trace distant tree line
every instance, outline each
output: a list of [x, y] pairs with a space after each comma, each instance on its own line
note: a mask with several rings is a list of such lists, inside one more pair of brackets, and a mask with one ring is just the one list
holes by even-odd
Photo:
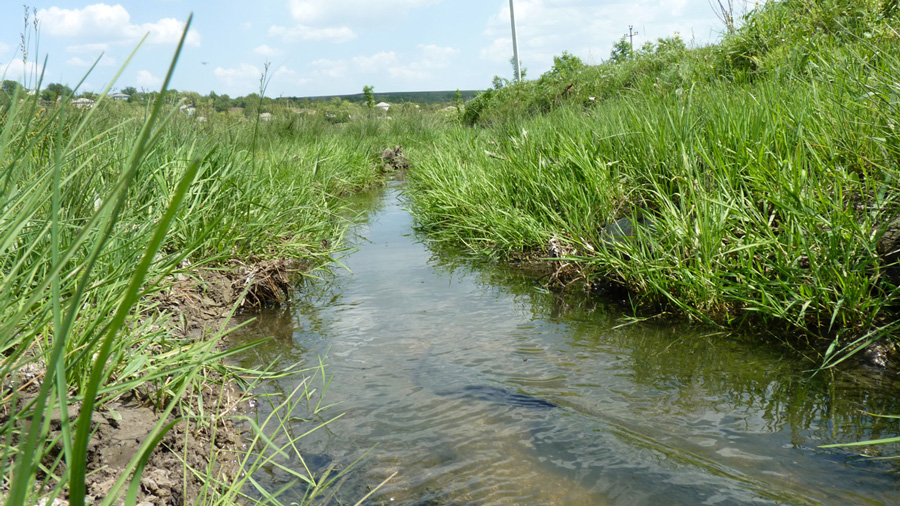
[[[373, 98], [377, 102], [383, 101], [391, 104], [412, 103], [423, 105], [452, 105], [457, 101], [456, 90], [442, 91], [404, 92], [378, 92], [373, 94]], [[290, 100], [306, 103], [313, 102], [326, 102], [338, 98], [353, 103], [366, 103], [366, 93], [358, 93], [360, 94], [334, 95], [299, 98], [291, 98]], [[481, 90], [462, 90], [461, 93], [463, 100], [468, 101], [476, 96]]]
[[[242, 109], [248, 114], [256, 114], [257, 110], [264, 112], [280, 106], [300, 109], [320, 106], [324, 103], [347, 102], [358, 104], [367, 104], [367, 98], [376, 102], [384, 101], [393, 104], [408, 103], [425, 106], [455, 105], [461, 99], [467, 101], [475, 97], [478, 92], [474, 90], [461, 91], [453, 90], [445, 91], [399, 92], [373, 93], [371, 86], [368, 93], [306, 97], [263, 97], [261, 101], [258, 92], [236, 97], [211, 91], [205, 96], [193, 91], [170, 90], [169, 96], [173, 103], [183, 100], [186, 105], [206, 111], [223, 112], [236, 109]], [[69, 86], [58, 83], [52, 83], [42, 87], [40, 94], [42, 100], [49, 103], [73, 94], [73, 90]], [[128, 96], [127, 103], [143, 103], [155, 97], [157, 92], [153, 91], [139, 90], [132, 86], [122, 88], [119, 92]], [[26, 92], [18, 81], [4, 80], [0, 86], [0, 103], [7, 102], [18, 89], [20, 93]], [[78, 92], [72, 98], [97, 98], [97, 94], [90, 92]]]

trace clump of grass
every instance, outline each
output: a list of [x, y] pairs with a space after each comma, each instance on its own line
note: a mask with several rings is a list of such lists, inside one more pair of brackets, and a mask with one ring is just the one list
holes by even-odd
[[[136, 501], [141, 472], [162, 436], [179, 420], [193, 419], [185, 407], [186, 393], [196, 389], [204, 370], [226, 356], [214, 350], [215, 340], [173, 340], [150, 295], [170, 287], [175, 273], [186, 265], [228, 268], [234, 263], [287, 257], [312, 265], [326, 260], [347, 223], [340, 215], [340, 196], [377, 183], [382, 171], [370, 153], [338, 135], [311, 136], [287, 142], [274, 131], [280, 126], [227, 120], [202, 124], [185, 116], [168, 99], [165, 86], [148, 107], [101, 101], [87, 112], [69, 107], [67, 96], [58, 104], [43, 104], [37, 96], [26, 97], [19, 91], [0, 105], [0, 355], [0, 395], [3, 399], [0, 426], [0, 472], [9, 488], [5, 504], [34, 504], [39, 498], [65, 496], [73, 506], [85, 503], [85, 466], [92, 418], [107, 402], [136, 389], [152, 390], [161, 419], [102, 504], [111, 504], [123, 496], [130, 505]], [[66, 411], [77, 406], [78, 418], [61, 417], [61, 436], [52, 436], [49, 413]], [[240, 494], [240, 484], [218, 497], [207, 493], [208, 502], [226, 502]], [[258, 128], [258, 139], [251, 145], [252, 129]], [[284, 410], [295, 400], [285, 399]], [[168, 76], [177, 63], [177, 51]]]
[[[804, 63], [804, 72], [760, 74], [752, 79], [706, 80], [676, 88], [636, 85], [621, 97], [591, 102], [565, 101], [537, 116], [506, 115], [497, 103], [480, 112], [494, 117], [485, 129], [448, 131], [436, 150], [417, 161], [410, 190], [418, 223], [439, 240], [457, 241], [490, 254], [507, 257], [534, 252], [578, 263], [585, 278], [625, 286], [639, 306], [671, 309], [709, 323], [731, 325], [761, 323], [779, 334], [805, 335], [822, 354], [822, 363], [834, 363], [873, 340], [894, 335], [899, 291], [887, 272], [895, 268], [878, 251], [880, 238], [898, 214], [896, 119], [896, 82], [900, 74], [893, 37], [860, 37], [831, 37]], [[525, 92], [502, 90], [492, 99], [510, 105]], [[573, 78], [573, 89], [595, 86]], [[874, 24], [872, 31], [887, 34], [885, 24]], [[623, 234], [614, 229], [624, 223], [632, 230]]]
[[[20, 102], [14, 97], [6, 110], [5, 128], [0, 136], [0, 164], [5, 170], [2, 210], [4, 290], [0, 300], [3, 378], [17, 378], [28, 362], [44, 362], [43, 378], [36, 396], [18, 403], [19, 385], [6, 383], [4, 391], [13, 398], [3, 427], [5, 476], [12, 476], [7, 504], [27, 504], [38, 474], [53, 476], [61, 458], [66, 464], [52, 493], [54, 497], [67, 485], [70, 504], [84, 504], [86, 454], [94, 408], [101, 395], [114, 395], [118, 388], [108, 380], [123, 364], [107, 360], [122, 353], [116, 349], [119, 334], [127, 334], [127, 322], [142, 290], [147, 274], [198, 165], [191, 164], [169, 199], [165, 199], [161, 220], [142, 234], [144, 244], [128, 249], [116, 248], [117, 232], [131, 185], [147, 151], [153, 147], [152, 132], [159, 122], [163, 101], [158, 99], [127, 155], [116, 159], [117, 170], [93, 213], [75, 214], [88, 206], [67, 206], [85, 177], [93, 145], [103, 147], [98, 136], [76, 142], [92, 115], [68, 121], [65, 101], [43, 121], [31, 122], [39, 114], [37, 100]], [[63, 413], [74, 400], [82, 404], [74, 427], [62, 416], [61, 456], [52, 459], [53, 467], [45, 468], [46, 457], [54, 454], [45, 413], [58, 406]], [[143, 445], [141, 459], [153, 448], [152, 440]], [[138, 469], [141, 458], [135, 457], [128, 470]], [[50, 163], [43, 165], [34, 155], [45, 155]], [[161, 423], [155, 430], [154, 436], [166, 430]], [[19, 420], [30, 420], [22, 431]], [[192, 371], [185, 371], [184, 378], [190, 378]], [[176, 405], [169, 402], [167, 413]]]

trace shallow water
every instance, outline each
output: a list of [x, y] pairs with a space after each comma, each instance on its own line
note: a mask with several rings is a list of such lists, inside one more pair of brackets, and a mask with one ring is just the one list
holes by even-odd
[[[822, 449], [821, 445], [898, 435], [897, 421], [874, 417], [865, 413], [900, 413], [894, 380], [876, 374], [810, 374], [811, 363], [755, 336], [738, 337], [695, 326], [630, 321], [614, 302], [577, 294], [551, 294], [527, 274], [430, 248], [413, 232], [411, 216], [402, 208], [401, 183], [359, 198], [364, 215], [356, 231], [355, 251], [340, 261], [348, 268], [300, 288], [291, 306], [263, 312], [232, 338], [235, 343], [273, 335], [273, 341], [237, 356], [236, 362], [245, 367], [314, 367], [322, 356], [330, 383], [315, 382], [316, 392], [294, 412], [290, 432], [297, 437], [334, 415], [345, 415], [299, 440], [306, 464], [314, 475], [344, 468], [359, 459], [322, 502], [352, 504], [393, 473], [397, 473], [367, 504], [431, 505], [448, 504], [501, 505], [900, 504], [900, 469], [894, 462], [859, 456], [860, 449]], [[270, 465], [257, 477], [272, 490], [290, 482], [289, 473]], [[298, 376], [268, 382], [259, 393], [286, 394], [295, 388]], [[297, 484], [282, 499], [285, 503], [302, 498], [307, 487]], [[311, 412], [322, 393], [329, 407], [314, 417]], [[294, 470], [304, 469], [298, 458], [279, 462]], [[900, 448], [892, 446], [867, 451], [899, 454]], [[268, 415], [266, 402], [261, 402], [259, 417]]]

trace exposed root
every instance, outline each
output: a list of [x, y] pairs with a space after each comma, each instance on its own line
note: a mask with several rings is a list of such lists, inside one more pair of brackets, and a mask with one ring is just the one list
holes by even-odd
[[566, 257], [570, 257], [578, 253], [577, 249], [569, 243], [555, 235], [548, 241], [547, 254], [551, 259], [550, 261], [554, 269], [548, 280], [548, 285], [560, 286], [566, 288], [580, 281], [586, 280], [582, 269], [577, 263], [566, 260]]
[[291, 291], [291, 279], [300, 268], [295, 261], [282, 258], [251, 263], [233, 260], [229, 270], [204, 269], [195, 271], [188, 275], [182, 274], [177, 277], [171, 288], [157, 295], [159, 311], [175, 316], [181, 335], [193, 335], [216, 326], [231, 314], [236, 305], [240, 308], [261, 307], [285, 302]]

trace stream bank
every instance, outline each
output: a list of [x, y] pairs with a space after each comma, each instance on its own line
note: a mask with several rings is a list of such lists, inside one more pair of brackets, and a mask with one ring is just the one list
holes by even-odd
[[[895, 395], [898, 378], [875, 371], [813, 373], [813, 363], [792, 349], [765, 343], [754, 333], [736, 333], [681, 321], [633, 320], [617, 302], [579, 290], [550, 291], [533, 275], [430, 240], [415, 231], [401, 183], [394, 182], [381, 191], [357, 198], [361, 221], [351, 237], [355, 252], [339, 260], [344, 268], [304, 286], [284, 307], [264, 310], [230, 337], [233, 345], [272, 335], [272, 341], [232, 357], [240, 367], [317, 367], [324, 361], [325, 376], [315, 395], [295, 411], [279, 442], [305, 434], [297, 443], [303, 454], [259, 470], [258, 480], [275, 490], [298, 478], [286, 468], [317, 478], [340, 475], [323, 504], [353, 503], [388, 478], [388, 483], [370, 498], [373, 504], [397, 505], [486, 504], [634, 505], [723, 503], [732, 504], [894, 504], [900, 497], [895, 463], [860, 456], [858, 449], [822, 447], [897, 434], [897, 421], [870, 414], [900, 412]], [[258, 396], [282, 399], [298, 386], [293, 379], [274, 379], [259, 386]], [[300, 502], [307, 490], [303, 485], [287, 489], [283, 500]], [[897, 445], [866, 448], [869, 455], [896, 453]], [[261, 404], [258, 417], [270, 416], [272, 410]], [[309, 432], [329, 419], [326, 429]]]
[[[253, 408], [248, 396], [233, 378], [222, 374], [224, 369], [214, 365], [206, 367], [196, 388], [187, 391], [177, 412], [169, 416], [168, 423], [178, 421], [154, 449], [142, 475], [138, 506], [177, 506], [194, 504], [205, 495], [214, 495], [208, 477], [228, 485], [241, 473], [238, 457], [247, 450], [233, 416], [251, 413]], [[185, 263], [180, 274], [171, 276], [164, 289], [153, 294], [146, 303], [152, 310], [143, 312], [138, 319], [167, 329], [170, 347], [155, 349], [158, 354], [170, 353], [180, 347], [214, 339], [235, 325], [230, 318], [235, 309], [244, 311], [284, 302], [293, 282], [305, 266], [296, 261], [282, 258], [246, 263], [233, 261], [229, 269], [192, 269]], [[104, 499], [160, 421], [160, 391], [148, 383], [106, 404], [92, 418], [93, 435], [89, 443], [86, 488], [88, 505]], [[3, 389], [15, 403], [3, 402], [0, 413], [0, 423], [6, 421], [10, 412], [34, 399], [45, 372], [39, 361], [19, 370], [19, 375], [8, 384], [4, 381]], [[50, 439], [61, 436], [62, 414], [58, 409], [49, 415]], [[81, 403], [73, 403], [68, 410], [69, 425], [75, 423]], [[218, 341], [214, 346], [222, 352], [226, 344]], [[68, 504], [64, 499], [56, 499], [55, 506]], [[200, 473], [185, 473], [184, 465]], [[58, 445], [55, 456], [61, 455], [62, 447]], [[55, 471], [64, 472], [64, 462]], [[54, 462], [47, 460], [44, 464], [51, 468]]]

